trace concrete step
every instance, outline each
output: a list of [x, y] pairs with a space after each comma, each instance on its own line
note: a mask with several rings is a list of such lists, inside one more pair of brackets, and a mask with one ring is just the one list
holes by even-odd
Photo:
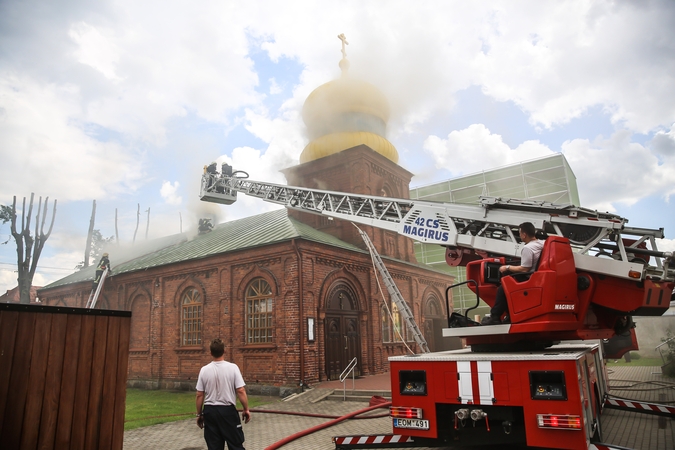
[[383, 397], [388, 400], [391, 400], [391, 391], [365, 390], [352, 390], [348, 389], [344, 393], [342, 389], [335, 389], [333, 393], [324, 398], [325, 400], [336, 401], [346, 401], [369, 402], [373, 396], [378, 396]]

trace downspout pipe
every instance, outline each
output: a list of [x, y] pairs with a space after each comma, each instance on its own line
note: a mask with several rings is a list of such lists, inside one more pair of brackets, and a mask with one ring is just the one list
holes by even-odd
[[305, 382], [305, 360], [304, 356], [305, 350], [304, 342], [305, 336], [304, 330], [305, 326], [304, 323], [305, 319], [304, 312], [304, 303], [303, 299], [304, 295], [302, 273], [302, 262], [300, 250], [298, 248], [296, 239], [292, 239], [292, 245], [296, 255], [298, 267], [297, 266], [298, 274], [298, 285], [299, 307], [299, 350], [300, 354], [299, 361], [299, 376], [300, 378], [299, 383], [302, 392], [304, 390]]

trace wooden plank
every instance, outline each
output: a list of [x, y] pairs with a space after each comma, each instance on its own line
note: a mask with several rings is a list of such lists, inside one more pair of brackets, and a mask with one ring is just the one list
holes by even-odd
[[108, 321], [111, 317], [99, 316], [95, 318], [94, 351], [92, 355], [91, 378], [88, 400], [85, 408], [87, 412], [86, 422], [85, 443], [85, 449], [96, 448], [99, 436], [99, 428], [101, 412], [101, 401], [103, 385], [103, 380], [106, 352], [106, 343], [108, 327]]
[[56, 428], [56, 435], [54, 445], [54, 450], [65, 450], [70, 448], [71, 431], [73, 419], [78, 362], [80, 351], [80, 341], [83, 315], [68, 315], [64, 354], [63, 357], [63, 371], [60, 386], [60, 394], [58, 404], [58, 416]]
[[9, 382], [9, 389], [5, 409], [2, 432], [0, 439], [4, 448], [14, 449], [19, 448], [24, 415], [25, 403], [28, 386], [27, 380], [29, 375], [35, 325], [36, 313], [28, 312], [22, 312], [19, 317], [15, 344], [15, 349], [12, 361], [12, 369]]
[[112, 442], [113, 419], [115, 400], [117, 369], [117, 351], [119, 344], [120, 320], [122, 319], [118, 317], [108, 317], [108, 332], [106, 340], [105, 361], [105, 366], [103, 378], [103, 384], [99, 433], [98, 449], [110, 449]]
[[117, 354], [117, 370], [113, 428], [111, 449], [115, 450], [123, 450], [124, 426], [126, 395], [126, 386], [128, 365], [130, 338], [130, 330], [131, 318], [120, 318], [121, 322], [119, 336], [119, 342]]
[[54, 444], [56, 432], [57, 416], [59, 408], [60, 391], [62, 378], [66, 340], [66, 334], [69, 316], [65, 314], [53, 314], [47, 362], [47, 374], [45, 382], [45, 392], [44, 392], [38, 444], [38, 449], [42, 449], [46, 450], [54, 448]]
[[49, 313], [37, 313], [35, 321], [35, 332], [33, 336], [33, 342], [29, 374], [27, 381], [28, 385], [22, 431], [21, 444], [20, 446], [21, 450], [31, 450], [36, 448], [38, 440], [43, 399], [44, 395], [49, 347], [49, 339], [51, 331], [51, 325], [53, 314]]
[[74, 410], [72, 418], [70, 448], [76, 450], [85, 448], [85, 438], [90, 388], [92, 365], [92, 355], [94, 350], [95, 316], [82, 316], [82, 322], [75, 391], [74, 404]]
[[0, 311], [0, 435], [1, 437], [4, 420], [5, 409], [7, 402], [7, 398], [9, 391], [9, 383], [12, 366], [12, 362], [15, 346], [15, 341], [18, 327], [19, 315], [19, 311]]

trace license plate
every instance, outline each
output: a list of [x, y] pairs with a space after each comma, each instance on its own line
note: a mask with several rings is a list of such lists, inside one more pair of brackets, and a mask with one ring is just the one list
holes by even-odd
[[393, 420], [393, 426], [400, 428], [416, 429], [429, 430], [429, 420], [417, 419], [405, 419], [397, 418]]

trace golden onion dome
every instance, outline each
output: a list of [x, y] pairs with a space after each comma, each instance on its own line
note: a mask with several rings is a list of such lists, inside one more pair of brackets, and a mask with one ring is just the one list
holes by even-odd
[[344, 76], [336, 80], [331, 81], [315, 89], [308, 97], [304, 104], [302, 113], [303, 119], [310, 131], [315, 128], [321, 129], [325, 122], [348, 113], [359, 113], [375, 117], [386, 125], [390, 113], [388, 101], [381, 91], [368, 82]]
[[393, 145], [385, 138], [387, 122], [389, 118], [389, 105], [385, 96], [373, 85], [367, 82], [347, 77], [343, 71], [343, 77], [327, 83], [314, 90], [308, 97], [303, 107], [302, 115], [311, 141], [305, 148], [300, 156], [300, 163], [312, 161], [363, 144], [398, 164], [398, 153]]
[[363, 144], [397, 164], [398, 162], [398, 153], [395, 147], [386, 139], [378, 134], [362, 131], [348, 131], [332, 133], [317, 138], [311, 141], [304, 149], [300, 156], [300, 163], [304, 163], [316, 160]]
[[349, 62], [346, 58], [346, 47], [348, 43], [343, 33], [337, 36], [342, 42], [342, 59], [339, 64], [342, 71], [341, 78], [324, 84], [315, 89], [307, 98], [303, 107], [302, 116], [307, 127], [308, 135], [311, 141], [305, 148], [300, 156], [300, 163], [310, 162], [360, 145], [366, 145], [395, 163], [398, 163], [398, 154], [394, 146], [385, 138], [386, 127], [390, 112], [389, 103], [380, 90], [368, 82], [348, 77]]

